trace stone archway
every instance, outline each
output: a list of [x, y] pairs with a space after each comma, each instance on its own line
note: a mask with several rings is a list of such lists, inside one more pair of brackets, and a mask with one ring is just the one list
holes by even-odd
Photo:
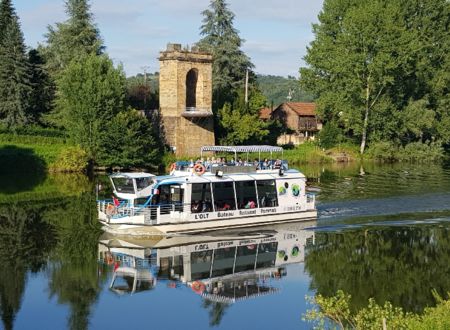
[[198, 70], [194, 68], [189, 70], [186, 76], [186, 108], [196, 108], [197, 104], [196, 100], [197, 90], [198, 74]]

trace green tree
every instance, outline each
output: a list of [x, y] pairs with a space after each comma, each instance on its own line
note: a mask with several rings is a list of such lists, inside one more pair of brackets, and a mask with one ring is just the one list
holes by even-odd
[[29, 73], [29, 65], [25, 50], [23, 37], [18, 18], [12, 5], [10, 0], [2, 0], [0, 4], [0, 119], [5, 123], [8, 128], [14, 128], [25, 124], [30, 120], [28, 116], [31, 88]]
[[[369, 141], [393, 140], [397, 143], [405, 144], [414, 140], [423, 142], [435, 138], [443, 138], [448, 124], [445, 106], [433, 116], [430, 111], [436, 112], [439, 104], [444, 104], [443, 99], [448, 87], [443, 84], [448, 78], [445, 69], [445, 49], [448, 38], [448, 12], [449, 4], [445, 0], [419, 1], [414, 0], [385, 2], [386, 1], [326, 0], [322, 11], [319, 16], [319, 23], [312, 26], [316, 37], [309, 48], [305, 59], [309, 67], [300, 69], [302, 85], [318, 96], [319, 111], [325, 121], [332, 121], [338, 125], [350, 136], [358, 140], [361, 154]], [[443, 73], [435, 83], [442, 87], [431, 88], [436, 72]], [[418, 114], [422, 123], [414, 123], [417, 119]]]
[[104, 132], [102, 136], [102, 145], [98, 157], [99, 165], [111, 167], [117, 166], [129, 168], [130, 167], [145, 167], [151, 164], [159, 164], [162, 147], [156, 131], [149, 121], [138, 112], [134, 110], [127, 110], [119, 113], [110, 121], [106, 124]]
[[55, 27], [49, 25], [46, 37], [46, 45], [41, 47], [40, 49], [46, 61], [46, 66], [52, 75], [57, 74], [66, 68], [72, 60], [84, 55], [91, 54], [100, 55], [104, 49], [98, 28], [94, 24], [88, 0], [65, 0], [67, 19], [64, 23], [56, 23]]
[[33, 122], [44, 124], [42, 115], [50, 112], [52, 108], [52, 102], [54, 101], [55, 93], [55, 86], [46, 69], [44, 60], [38, 50], [34, 49], [29, 51], [28, 55], [30, 66], [30, 82], [33, 89], [30, 98], [30, 105], [29, 112]]
[[56, 108], [53, 114], [53, 121], [63, 126], [67, 131], [72, 140], [86, 150], [90, 159], [95, 161], [101, 146], [103, 129], [119, 112], [124, 110], [125, 87], [125, 75], [120, 67], [116, 69], [110, 59], [106, 55], [100, 56], [93, 54], [82, 56], [72, 61], [61, 75], [57, 82], [57, 91]]
[[236, 95], [235, 94], [238, 89], [243, 87], [246, 71], [252, 69], [253, 65], [248, 56], [240, 49], [243, 42], [233, 24], [235, 16], [229, 9], [225, 0], [211, 0], [209, 8], [202, 12], [203, 18], [202, 25], [200, 29], [200, 33], [203, 38], [198, 42], [199, 46], [213, 54], [213, 108], [215, 111], [223, 107], [226, 101], [232, 103]]
[[252, 89], [249, 94], [249, 100], [247, 105], [245, 102], [243, 92], [238, 93], [238, 96], [233, 104], [227, 103], [219, 110], [218, 116], [223, 136], [220, 143], [233, 145], [242, 144], [261, 143], [270, 133], [269, 128], [271, 123], [262, 122], [259, 118], [259, 110], [266, 105], [266, 99], [258, 89]]

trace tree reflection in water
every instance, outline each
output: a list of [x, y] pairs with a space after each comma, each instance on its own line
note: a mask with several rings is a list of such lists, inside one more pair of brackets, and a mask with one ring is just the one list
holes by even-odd
[[[100, 233], [96, 217], [95, 198], [87, 178], [77, 178], [76, 187], [72, 187], [73, 177], [64, 184], [62, 177], [51, 177], [42, 186], [46, 191], [38, 191], [36, 201], [29, 195], [19, 194], [7, 196], [7, 200], [0, 202], [0, 312], [4, 328], [13, 330], [15, 317], [20, 309], [29, 272], [47, 271], [49, 279], [49, 291], [51, 297], [56, 296], [59, 303], [68, 304], [71, 309], [68, 327], [72, 329], [87, 329], [91, 307], [96, 301], [100, 288], [97, 272], [97, 239]], [[65, 195], [70, 197], [60, 197]]]
[[386, 301], [390, 301], [396, 306], [403, 307], [406, 311], [420, 312], [427, 306], [436, 305], [431, 290], [436, 289], [443, 297], [450, 286], [449, 266], [450, 262], [450, 234], [448, 224], [439, 225], [392, 226], [388, 227], [372, 226], [365, 229], [351, 230], [343, 230], [336, 232], [316, 232], [316, 240], [315, 245], [309, 248], [305, 261], [305, 268], [311, 277], [311, 289], [325, 296], [333, 296], [339, 288], [352, 296], [352, 308], [356, 310], [367, 305], [368, 298], [374, 297], [377, 303], [382, 304]]

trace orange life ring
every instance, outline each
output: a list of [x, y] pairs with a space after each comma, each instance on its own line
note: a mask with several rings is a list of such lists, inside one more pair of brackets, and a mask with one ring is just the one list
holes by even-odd
[[171, 164], [170, 168], [170, 172], [174, 171], [174, 169], [175, 171], [177, 166], [176, 163], [175, 162]]
[[193, 282], [191, 287], [194, 292], [198, 294], [202, 294], [206, 289], [205, 283], [204, 285], [201, 281], [196, 281], [194, 282]]
[[193, 168], [193, 172], [198, 175], [200, 176], [204, 174], [206, 170], [205, 166], [202, 166], [204, 165], [197, 163], [199, 164], [195, 164], [195, 166]]

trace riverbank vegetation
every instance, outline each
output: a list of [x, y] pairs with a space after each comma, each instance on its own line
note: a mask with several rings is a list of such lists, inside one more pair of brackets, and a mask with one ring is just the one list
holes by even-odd
[[444, 0], [420, 1], [359, 1], [325, 0], [322, 11], [319, 15], [319, 23], [312, 25], [315, 38], [308, 49], [305, 58], [308, 67], [300, 69], [302, 87], [315, 94], [319, 114], [325, 124], [322, 135], [334, 136], [335, 145], [342, 139], [358, 144], [361, 154], [369, 153], [378, 159], [394, 160], [411, 159], [422, 159], [423, 153], [434, 155], [441, 152], [439, 146], [450, 148], [450, 114], [449, 109], [450, 59], [447, 55], [450, 50], [450, 37], [448, 27], [450, 20], [450, 4]]
[[351, 295], [338, 290], [335, 296], [328, 297], [318, 294], [314, 297], [306, 297], [309, 302], [318, 307], [310, 309], [303, 317], [304, 320], [315, 323], [315, 329], [358, 329], [409, 329], [413, 330], [426, 329], [431, 329], [442, 330], [450, 328], [450, 293], [448, 293], [448, 299], [446, 300], [439, 296], [436, 291], [432, 291], [437, 303], [436, 307], [428, 307], [420, 314], [408, 312], [404, 312], [402, 308], [393, 306], [388, 300], [382, 305], [377, 304], [374, 299], [369, 299], [367, 307], [363, 308], [355, 313], [350, 307]]

